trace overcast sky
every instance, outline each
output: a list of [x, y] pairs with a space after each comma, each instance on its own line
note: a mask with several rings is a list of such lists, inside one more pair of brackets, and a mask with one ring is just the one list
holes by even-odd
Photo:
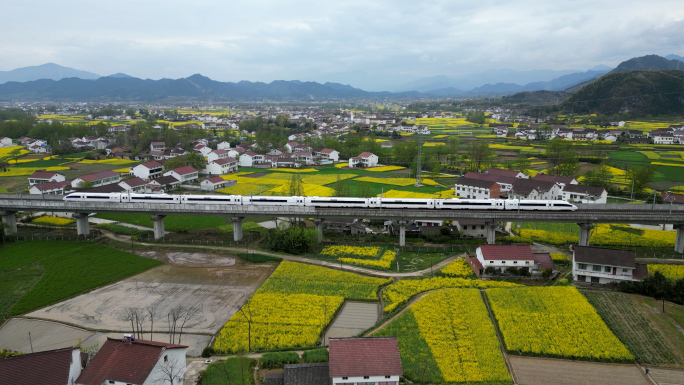
[[103, 75], [121, 72], [140, 78], [179, 78], [199, 73], [219, 81], [252, 81], [293, 80], [340, 81], [368, 89], [380, 87], [379, 83], [392, 81], [406, 83], [419, 78], [441, 75], [460, 77], [473, 73], [509, 68], [515, 70], [554, 69], [586, 70], [600, 64], [613, 66], [632, 57], [650, 54], [684, 54], [684, 2], [680, 0], [587, 0], [553, 1], [548, 0], [410, 1], [367, 0], [321, 1], [294, 0], [284, 1], [261, 0], [235, 1], [120, 0], [107, 2], [87, 0], [8, 0], [3, 2], [0, 32], [0, 71], [50, 62]]

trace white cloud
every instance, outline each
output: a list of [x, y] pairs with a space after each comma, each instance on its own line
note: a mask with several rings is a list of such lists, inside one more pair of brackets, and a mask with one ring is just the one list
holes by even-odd
[[176, 0], [97, 2], [74, 0], [55, 2], [25, 0], [3, 6], [3, 38], [0, 42], [0, 70], [52, 62], [102, 74], [125, 72], [142, 78], [181, 77], [199, 73], [218, 80], [337, 79], [344, 73], [350, 79], [364, 72], [368, 78], [403, 80], [440, 75], [452, 76], [495, 69], [586, 69], [599, 64], [613, 65], [632, 57], [652, 53], [666, 55], [670, 53], [682, 54], [681, 37], [684, 30], [684, 8], [679, 0], [592, 0], [578, 0], [570, 2], [485, 0], [476, 2], [459, 0], [429, 1], [350, 1], [332, 3], [304, 0], [289, 1], [259, 0], [230, 2], [199, 0], [192, 3]]

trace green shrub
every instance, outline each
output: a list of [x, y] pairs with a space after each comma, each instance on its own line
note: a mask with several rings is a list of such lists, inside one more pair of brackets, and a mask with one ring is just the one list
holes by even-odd
[[282, 258], [275, 257], [267, 255], [255, 253], [237, 253], [237, 256], [243, 259], [253, 263], [277, 262], [281, 262]]
[[260, 363], [260, 369], [273, 369], [282, 368], [286, 364], [296, 364], [300, 362], [299, 355], [295, 352], [274, 352], [270, 353], [266, 353], [262, 355]]
[[329, 362], [329, 354], [327, 348], [322, 349], [318, 349], [305, 351], [302, 355], [303, 363], [314, 363]]

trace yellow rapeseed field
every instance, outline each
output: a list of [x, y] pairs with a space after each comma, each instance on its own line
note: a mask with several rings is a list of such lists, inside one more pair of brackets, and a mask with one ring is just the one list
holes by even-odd
[[15, 176], [27, 176], [32, 174], [36, 171], [54, 171], [69, 170], [69, 167], [56, 166], [52, 167], [31, 168], [33, 167], [10, 168], [5, 172], [0, 172], [0, 177]]
[[452, 278], [434, 277], [436, 278], [420, 279], [416, 280], [408, 279], [403, 279], [398, 282], [388, 286], [383, 291], [383, 299], [385, 303], [385, 312], [389, 312], [408, 301], [413, 296], [426, 291], [444, 288], [477, 288], [482, 289], [496, 287], [515, 287], [520, 285], [513, 283], [498, 281], [487, 281], [458, 278]]
[[647, 264], [648, 270], [650, 275], [654, 274], [655, 272], [659, 272], [669, 279], [675, 280], [684, 279], [684, 265], [676, 265], [654, 264]]
[[274, 168], [269, 170], [272, 171], [284, 172], [297, 173], [302, 173], [314, 172], [319, 171], [313, 168], [305, 168], [301, 169], [295, 168]]
[[365, 171], [376, 172], [394, 171], [399, 170], [405, 169], [405, 167], [399, 166], [381, 166], [377, 167], [374, 167], [365, 169]]
[[49, 216], [43, 216], [32, 220], [33, 223], [44, 224], [54, 225], [61, 226], [68, 225], [74, 223], [74, 220], [66, 218], [57, 217]]
[[486, 292], [504, 340], [506, 350], [512, 353], [564, 358], [618, 362], [630, 362], [635, 359], [630, 352], [610, 330], [588, 301], [573, 287], [523, 287], [506, 289], [488, 289]]
[[339, 258], [340, 261], [344, 263], [366, 266], [378, 267], [384, 269], [390, 269], [391, 265], [394, 261], [396, 257], [396, 253], [390, 250], [386, 250], [383, 254], [379, 260], [374, 260], [354, 258]]
[[372, 246], [374, 247], [366, 246], [326, 246], [320, 253], [321, 255], [334, 256], [347, 256], [351, 255], [360, 257], [373, 258], [377, 256], [380, 251], [380, 247]]
[[440, 270], [440, 273], [450, 277], [467, 278], [473, 279], [477, 277], [470, 266], [464, 258], [458, 258]]
[[445, 382], [452, 383], [470, 383], [510, 381], [511, 379], [501, 352], [495, 330], [490, 320], [482, 297], [477, 289], [447, 289], [430, 293], [411, 306], [410, 310], [414, 316], [421, 336], [429, 347]]

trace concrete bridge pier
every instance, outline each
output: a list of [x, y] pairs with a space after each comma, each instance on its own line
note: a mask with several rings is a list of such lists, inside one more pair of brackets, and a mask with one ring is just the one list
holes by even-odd
[[13, 234], [17, 233], [16, 212], [12, 211], [0, 211], [0, 215], [2, 219], [2, 222], [7, 226], [4, 230], [6, 234]]
[[90, 234], [89, 223], [88, 221], [89, 217], [89, 213], [73, 213], [72, 216], [76, 221], [77, 229], [77, 234], [87, 236]]
[[322, 242], [323, 238], [323, 231], [324, 219], [314, 219], [314, 223], [316, 227], [317, 233], [317, 239], [319, 243]]
[[241, 241], [243, 237], [242, 220], [243, 222], [244, 217], [232, 217], [233, 226], [234, 240], [237, 241]]
[[406, 230], [406, 226], [408, 222], [404, 220], [400, 220], [399, 222], [398, 220], [399, 230], [399, 245], [401, 246], [405, 246]]
[[591, 231], [594, 227], [594, 225], [590, 223], [577, 223], [580, 227], [579, 244], [581, 246], [589, 246], [590, 237], [590, 233]]
[[486, 222], [487, 236], [487, 244], [495, 244], [496, 228], [498, 227], [498, 223], [496, 222]]
[[154, 235], [155, 239], [160, 239], [164, 237], [165, 233], [164, 225], [164, 221], [165, 215], [153, 215], [149, 218], [153, 221]]
[[676, 230], [675, 252], [684, 253], [684, 224], [677, 224], [673, 226]]

